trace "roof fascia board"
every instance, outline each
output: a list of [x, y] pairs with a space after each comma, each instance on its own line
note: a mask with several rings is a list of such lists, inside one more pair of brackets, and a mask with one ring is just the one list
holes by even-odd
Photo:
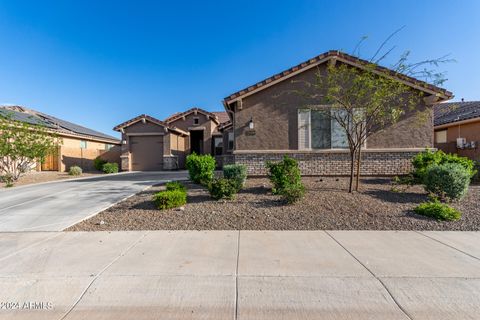
[[477, 117], [473, 118], [464, 120], [451, 122], [435, 126], [434, 127], [435, 131], [437, 129], [441, 129], [459, 125], [472, 123], [480, 121], [480, 117]]
[[[366, 68], [361, 64], [353, 62], [340, 56], [328, 56], [302, 68], [270, 82], [250, 91], [244, 93], [232, 99], [228, 100], [224, 100], [224, 106], [227, 107], [231, 103], [237, 101], [241, 101], [241, 99], [245, 98], [269, 87], [306, 71], [321, 64], [330, 60], [340, 61], [358, 68], [365, 70]], [[376, 74], [389, 77], [389, 78], [398, 80], [404, 84], [414, 88], [418, 90], [426, 92], [430, 94], [442, 97], [444, 101], [449, 100], [454, 97], [447, 97], [446, 95], [442, 94], [421, 86], [417, 85], [410, 81], [404, 80], [379, 70], [372, 71]]]

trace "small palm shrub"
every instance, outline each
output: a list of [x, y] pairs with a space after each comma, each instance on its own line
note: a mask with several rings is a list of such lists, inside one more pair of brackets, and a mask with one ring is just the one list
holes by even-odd
[[180, 190], [186, 192], [187, 190], [185, 186], [181, 183], [176, 181], [170, 181], [172, 182], [168, 182], [165, 184], [166, 188], [167, 191], [178, 190]]
[[305, 190], [301, 180], [301, 174], [296, 160], [287, 156], [285, 156], [281, 162], [267, 162], [268, 176], [272, 184], [273, 184], [272, 193], [275, 194], [281, 195], [286, 202], [291, 203], [298, 201], [304, 196]]
[[93, 162], [95, 169], [99, 171], [103, 171], [103, 165], [107, 163], [107, 161], [103, 159], [99, 156], [95, 158]]
[[234, 199], [237, 192], [237, 181], [231, 179], [221, 178], [217, 178], [212, 180], [208, 187], [209, 192], [212, 198], [217, 200], [222, 199], [230, 199], [228, 200]]
[[206, 185], [213, 179], [215, 169], [216, 165], [215, 159], [210, 155], [198, 155], [193, 153], [186, 157], [186, 167], [189, 172], [189, 176], [191, 180], [195, 183]]
[[461, 212], [453, 208], [446, 204], [439, 202], [437, 199], [436, 201], [426, 202], [421, 204], [414, 209], [415, 213], [425, 216], [431, 217], [439, 220], [443, 220], [452, 221], [457, 220], [461, 218]]
[[455, 200], [463, 198], [467, 194], [470, 181], [470, 172], [461, 165], [456, 163], [446, 163], [441, 165], [432, 165], [428, 167], [425, 178], [424, 179], [425, 189], [441, 199], [448, 200]]
[[475, 167], [475, 162], [465, 157], [461, 157], [455, 154], [447, 154], [440, 150], [436, 151], [427, 150], [418, 154], [413, 158], [412, 162], [414, 170], [413, 174], [416, 179], [418, 183], [423, 183], [427, 173], [428, 168], [433, 165], [440, 165], [448, 163], [455, 163], [460, 165], [466, 169], [471, 179], [476, 175], [477, 171]]
[[229, 179], [234, 181], [236, 185], [237, 192], [241, 190], [244, 187], [247, 176], [247, 169], [245, 165], [237, 164], [231, 164], [229, 165], [225, 165], [223, 168], [223, 174], [224, 178]]
[[116, 163], [112, 163], [108, 162], [104, 164], [103, 164], [102, 168], [103, 172], [107, 174], [114, 173], [118, 173], [119, 169], [118, 164]]
[[156, 207], [161, 210], [165, 209], [169, 209], [182, 206], [186, 204], [187, 200], [187, 194], [185, 190], [171, 190], [163, 191], [156, 193], [153, 197], [153, 201]]
[[77, 166], [71, 166], [69, 169], [69, 175], [76, 176], [80, 176], [83, 172], [81, 167]]

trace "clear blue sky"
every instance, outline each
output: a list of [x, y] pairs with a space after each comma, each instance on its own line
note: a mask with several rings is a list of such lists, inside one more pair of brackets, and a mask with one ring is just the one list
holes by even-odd
[[0, 0], [0, 104], [19, 104], [111, 134], [112, 127], [139, 114], [146, 113], [161, 119], [174, 112], [197, 106], [211, 111], [222, 110], [221, 99], [227, 95], [325, 51], [338, 48], [350, 53], [362, 35], [370, 36], [361, 53], [367, 58], [391, 32], [402, 26], [407, 26], [390, 44], [399, 46], [394, 53], [396, 57], [404, 50], [411, 50], [413, 61], [449, 54], [458, 62], [442, 66], [449, 80], [443, 85], [456, 95], [455, 99], [480, 100], [480, 1], [418, 1], [351, 1], [347, 0], [337, 1], [171, 1], [164, 3], [160, 1], [40, 1]]

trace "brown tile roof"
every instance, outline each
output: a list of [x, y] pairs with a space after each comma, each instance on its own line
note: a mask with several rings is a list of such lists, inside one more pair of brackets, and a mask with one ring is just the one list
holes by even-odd
[[[325, 62], [330, 59], [334, 58], [347, 63], [366, 66], [370, 64], [370, 62], [339, 51], [333, 51], [333, 50], [321, 54], [313, 58], [303, 62], [282, 72], [278, 73], [253, 85], [236, 92], [224, 98], [224, 105], [226, 105], [229, 101], [242, 96], [255, 90], [266, 86], [274, 81], [279, 80], [288, 76], [295, 72], [300, 71], [303, 69], [307, 69], [322, 62]], [[413, 85], [416, 85], [442, 95], [445, 100], [451, 99], [454, 95], [445, 89], [433, 85], [428, 83], [394, 71], [385, 67], [380, 66], [376, 66], [377, 71], [397, 77], [397, 78]]]
[[220, 124], [223, 124], [231, 120], [227, 112], [223, 111], [219, 111], [221, 112], [212, 112], [213, 114], [217, 116], [218, 119]]
[[437, 126], [476, 118], [480, 118], [480, 101], [470, 101], [466, 102], [462, 101], [463, 102], [456, 102], [444, 103], [438, 104], [434, 106], [434, 125]]

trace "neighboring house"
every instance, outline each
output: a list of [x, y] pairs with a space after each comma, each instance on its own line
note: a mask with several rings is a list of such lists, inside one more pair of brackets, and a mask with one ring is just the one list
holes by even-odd
[[[319, 98], [314, 98], [315, 88], [309, 84], [315, 83], [317, 76], [322, 76], [326, 71], [327, 63], [344, 63], [356, 68], [364, 68], [368, 62], [338, 51], [329, 51], [226, 97], [223, 102], [226, 110], [233, 114], [234, 149], [232, 162], [247, 165], [249, 175], [262, 175], [266, 173], [265, 162], [269, 160], [280, 160], [285, 154], [297, 158], [303, 175], [349, 175], [349, 157], [345, 135], [341, 128], [317, 111], [311, 110], [311, 106], [323, 106], [324, 102]], [[425, 96], [415, 110], [406, 112], [399, 122], [395, 124], [373, 133], [367, 140], [363, 156], [362, 175], [392, 175], [408, 173], [411, 169], [411, 158], [419, 152], [433, 146], [433, 113], [430, 105], [451, 99], [453, 95], [446, 90], [379, 66], [375, 71], [379, 74], [397, 78], [401, 82], [409, 86], [416, 92], [421, 91]], [[419, 118], [424, 118], [427, 112], [428, 120], [423, 122]]]
[[62, 142], [55, 152], [48, 156], [45, 162], [37, 165], [37, 171], [67, 171], [72, 165], [77, 165], [86, 171], [94, 170], [93, 163], [93, 159], [99, 156], [111, 162], [119, 162], [120, 148], [120, 141], [116, 138], [88, 128], [21, 106], [0, 106], [0, 115], [9, 117], [13, 120], [44, 126], [60, 137]]
[[434, 113], [435, 147], [449, 153], [456, 153], [462, 156], [466, 156], [474, 160], [480, 160], [480, 101], [470, 101], [468, 102], [463, 101], [459, 102], [442, 103], [435, 106]]
[[[163, 121], [147, 115], [141, 115], [116, 126], [114, 130], [122, 132], [122, 140], [121, 169], [127, 171], [150, 171], [180, 169], [185, 167], [185, 160], [187, 155], [193, 152], [200, 154], [210, 154], [216, 156], [218, 162], [223, 164], [223, 157], [229, 153], [228, 147], [233, 145], [233, 141], [228, 141], [229, 118], [227, 112], [209, 112], [199, 108], [193, 108], [184, 112], [174, 114]], [[230, 135], [231, 140], [234, 137]]]

